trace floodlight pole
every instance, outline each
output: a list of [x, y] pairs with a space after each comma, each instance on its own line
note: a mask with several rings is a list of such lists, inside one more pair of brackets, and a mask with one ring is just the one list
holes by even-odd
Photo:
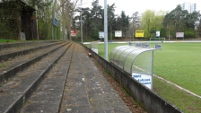
[[108, 26], [107, 13], [107, 0], [104, 0], [104, 54], [105, 60], [108, 60]]

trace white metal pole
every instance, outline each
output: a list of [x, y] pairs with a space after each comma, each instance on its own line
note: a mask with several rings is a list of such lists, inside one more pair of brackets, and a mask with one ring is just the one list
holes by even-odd
[[82, 15], [82, 0], [81, 1], [81, 43], [83, 43], [83, 28]]
[[154, 79], [153, 74], [154, 61], [154, 51], [153, 49], [151, 54], [152, 54], [151, 58], [152, 57], [151, 61], [152, 59], [151, 64], [151, 90], [153, 90], [153, 77]]
[[107, 0], [104, 0], [104, 44], [105, 42], [104, 47], [104, 52], [105, 54], [104, 53], [105, 60], [108, 60], [108, 26], [107, 13]]

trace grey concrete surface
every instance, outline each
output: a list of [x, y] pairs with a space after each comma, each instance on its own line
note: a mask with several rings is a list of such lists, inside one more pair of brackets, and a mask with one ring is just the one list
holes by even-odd
[[[171, 104], [144, 86], [132, 78], [131, 75], [119, 68], [113, 64], [107, 61], [98, 55], [94, 52], [90, 50], [87, 50], [91, 52], [93, 57], [98, 61], [103, 68], [109, 72], [110, 72], [111, 76], [113, 76], [122, 86], [123, 87], [131, 94], [133, 98], [139, 102], [145, 109], [148, 113], [182, 113], [182, 111], [180, 110], [175, 106]], [[86, 49], [88, 49], [87, 47]]]
[[89, 57], [86, 51], [81, 47], [80, 47], [75, 50], [75, 53], [71, 63], [65, 88], [64, 98], [62, 103], [61, 112], [62, 113], [132, 113], [122, 100], [117, 93], [108, 82], [104, 77], [102, 73], [96, 66], [91, 57]]

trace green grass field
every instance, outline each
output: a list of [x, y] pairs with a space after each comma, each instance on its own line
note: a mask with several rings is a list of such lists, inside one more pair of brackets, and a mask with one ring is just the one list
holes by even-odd
[[[184, 43], [179, 42], [175, 43], [162, 43], [162, 49], [154, 52], [154, 74], [164, 78], [165, 79], [170, 81], [201, 96], [201, 47], [201, 43]], [[201, 99], [200, 99], [180, 90], [179, 89], [156, 78], [155, 77], [153, 82], [154, 92], [169, 102], [173, 104], [186, 113], [201, 113]], [[116, 46], [124, 45], [128, 45], [127, 43], [125, 44], [115, 44], [113, 43], [108, 45], [108, 50], [109, 54]], [[103, 58], [104, 54], [104, 46], [103, 44], [99, 44], [99, 53]]]
[[14, 42], [18, 42], [16, 40], [4, 39], [0, 39], [0, 43], [5, 43]]

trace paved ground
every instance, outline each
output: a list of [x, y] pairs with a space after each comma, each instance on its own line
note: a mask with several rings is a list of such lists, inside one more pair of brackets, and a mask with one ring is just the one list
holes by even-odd
[[88, 56], [86, 51], [84, 51], [82, 47], [79, 47], [75, 48], [75, 53], [72, 60], [70, 67], [66, 84], [65, 88], [64, 97], [62, 104], [61, 112], [64, 113], [132, 113], [129, 109], [121, 99], [117, 93], [108, 82], [104, 77], [100, 71], [96, 66], [89, 56]]

